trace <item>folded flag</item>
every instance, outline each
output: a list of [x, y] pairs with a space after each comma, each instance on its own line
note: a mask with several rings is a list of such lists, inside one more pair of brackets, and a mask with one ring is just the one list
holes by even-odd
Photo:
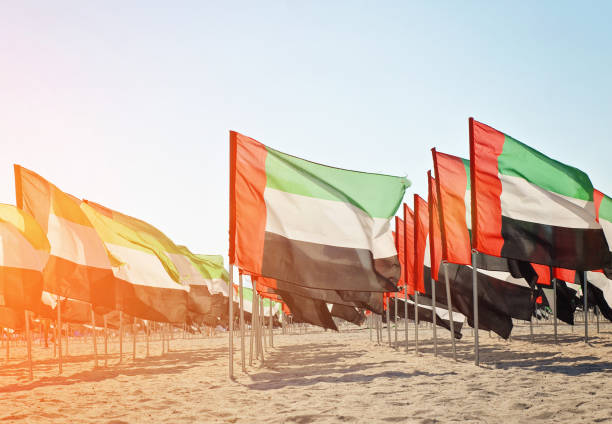
[[251, 274], [274, 278], [313, 288], [368, 291], [395, 291], [400, 274], [400, 267], [391, 232], [390, 221], [399, 207], [409, 182], [406, 178], [344, 170], [315, 163], [279, 152], [236, 132], [230, 132], [230, 262]]

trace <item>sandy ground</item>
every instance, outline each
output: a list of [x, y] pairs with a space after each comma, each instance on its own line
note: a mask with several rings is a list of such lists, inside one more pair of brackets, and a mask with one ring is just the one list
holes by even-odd
[[34, 381], [28, 381], [24, 347], [11, 346], [13, 359], [3, 364], [4, 350], [0, 354], [0, 422], [156, 423], [209, 422], [279, 423], [342, 422], [398, 422], [419, 423], [450, 422], [523, 423], [535, 419], [538, 423], [559, 422], [612, 422], [612, 324], [607, 324], [598, 335], [591, 326], [591, 344], [581, 341], [582, 327], [561, 326], [560, 345], [552, 344], [552, 326], [535, 326], [535, 343], [530, 343], [528, 326], [520, 328], [509, 343], [481, 332], [481, 367], [473, 365], [473, 340], [470, 329], [464, 329], [464, 338], [458, 345], [458, 362], [452, 362], [449, 333], [439, 329], [439, 356], [434, 358], [430, 329], [421, 328], [419, 356], [414, 353], [414, 328], [410, 325], [408, 353], [404, 348], [403, 328], [399, 330], [400, 345], [397, 349], [371, 341], [367, 329], [349, 331], [347, 326], [341, 333], [322, 332], [312, 328], [305, 334], [274, 335], [274, 349], [267, 349], [265, 367], [247, 366], [247, 375], [240, 371], [240, 353], [236, 351], [235, 382], [227, 379], [227, 340], [224, 336], [202, 339], [176, 339], [171, 342], [171, 351], [161, 357], [161, 342], [151, 343], [151, 357], [145, 358], [145, 343], [139, 341], [136, 361], [131, 360], [131, 340], [126, 341], [124, 364], [118, 364], [118, 345], [114, 344], [108, 366], [94, 370], [91, 343], [72, 342], [62, 375], [58, 376], [53, 350], [34, 345], [35, 369]]

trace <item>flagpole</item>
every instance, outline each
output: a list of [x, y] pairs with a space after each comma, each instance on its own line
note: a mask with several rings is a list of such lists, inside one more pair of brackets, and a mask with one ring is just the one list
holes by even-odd
[[453, 353], [453, 358], [455, 361], [457, 360], [456, 355], [455, 335], [453, 315], [451, 294], [448, 273], [448, 264], [445, 260], [443, 263], [444, 268], [445, 282], [447, 298], [447, 306], [449, 314], [450, 323], [451, 338]]
[[397, 296], [397, 292], [395, 292], [394, 295], [394, 319], [395, 339], [395, 346], [397, 349], [398, 337], [398, 316], [397, 318], [398, 313]]
[[391, 333], [390, 324], [390, 312], [389, 297], [387, 297], [386, 319], [387, 323], [388, 341], [390, 347], [392, 347]]
[[[122, 311], [119, 311], [119, 363], [122, 363], [123, 343], [123, 315]], [[163, 345], [162, 348], [163, 350]]]
[[436, 290], [435, 281], [432, 277], [431, 279], [432, 293], [432, 319], [433, 327], [434, 349], [434, 356], [438, 357], [437, 356], [437, 338], [436, 323], [437, 319], [436, 315]]
[[228, 371], [229, 375], [229, 379], [233, 379], [233, 264], [229, 264], [229, 292], [228, 296], [229, 302], [229, 322], [228, 326], [229, 344], [229, 354], [228, 363], [229, 367]]
[[137, 320], [133, 319], [132, 327], [133, 337], [133, 362], [136, 358], [136, 344], [137, 330], [137, 326], [136, 321]]
[[409, 344], [408, 317], [408, 302], [407, 285], [407, 281], [404, 286], [404, 292], [405, 296], [404, 303], [404, 309], [405, 317], [404, 321], [405, 327], [404, 325], [405, 331], [405, 349], [407, 353], [409, 349]]
[[370, 341], [372, 341], [372, 319], [373, 315], [370, 313], [368, 317], [368, 319], [369, 335]]
[[104, 351], [105, 355], [104, 362], [105, 367], [107, 366], [108, 352], [108, 337], [107, 318], [107, 314], [105, 314], [104, 317]]
[[600, 326], [599, 313], [600, 311], [598, 306], [596, 306], [594, 310], [595, 315], [596, 319], [597, 330], [597, 334], [599, 334], [600, 330]]
[[264, 366], [265, 359], [264, 355], [265, 331], [264, 325], [265, 321], [264, 318], [263, 298], [258, 295], [258, 305], [259, 309], [258, 324], [258, 336], [261, 358], [260, 367]]
[[255, 291], [254, 286], [252, 291], [251, 310], [251, 316], [250, 339], [249, 362], [249, 366], [252, 366], [253, 356], [253, 351], [255, 335], [255, 323], [256, 311], [255, 304], [256, 306]]
[[270, 298], [269, 309], [270, 315], [269, 319], [270, 333], [270, 346], [272, 349], [273, 345], [273, 324], [272, 305], [272, 301]]
[[554, 338], [554, 343], [558, 345], [557, 326], [557, 282], [553, 272], [553, 267], [549, 266], [550, 277], [553, 287], [553, 316]]
[[419, 356], [418, 355], [418, 331], [419, 324], [418, 303], [418, 296], [419, 292], [415, 290], [415, 342], [415, 355]]
[[29, 311], [24, 310], [25, 320], [26, 337], [27, 347], [27, 352], [29, 372], [29, 379], [33, 381], [33, 376], [32, 353], [32, 346], [30, 328], [30, 322]]
[[96, 336], [95, 315], [94, 310], [92, 304], [90, 304], [90, 311], [92, 323], [93, 344], [94, 352], [94, 358], [95, 364], [94, 368], [98, 368], [98, 358], [97, 345]]
[[146, 322], [145, 329], [145, 333], [146, 351], [146, 356], [148, 359], [149, 355], [149, 336], [150, 326], [150, 322], [148, 319]]
[[245, 359], [246, 361], [245, 348], [245, 338], [244, 315], [244, 311], [243, 288], [243, 274], [239, 270], [239, 297], [240, 319], [240, 326], [241, 348], [241, 367], [243, 372], [246, 372]]
[[474, 319], [474, 345], [475, 353], [474, 357], [475, 365], [479, 367], [479, 332], [478, 309], [478, 293], [477, 270], [477, 252], [474, 248], [472, 251], [472, 261], [473, 273], [472, 277], [473, 287], [473, 297]]
[[58, 358], [59, 374], [62, 374], [62, 333], [61, 328], [62, 330], [61, 315], [61, 302], [60, 297], [61, 296], [57, 295], [57, 307], [56, 305], [57, 311], [57, 335], [56, 339], [58, 346]]
[[583, 292], [584, 304], [583, 308], [584, 312], [584, 340], [588, 345], [588, 313], [587, 315], [588, 309], [588, 290], [587, 271], [583, 271], [583, 277], [584, 287]]
[[70, 328], [70, 324], [68, 323], [66, 323], [66, 327], [65, 331], [66, 335], [66, 355], [68, 358], [69, 354], [69, 346]]
[[532, 344], [534, 340], [533, 327], [533, 316], [531, 316], [530, 319], [529, 323], [530, 331], [530, 340]]

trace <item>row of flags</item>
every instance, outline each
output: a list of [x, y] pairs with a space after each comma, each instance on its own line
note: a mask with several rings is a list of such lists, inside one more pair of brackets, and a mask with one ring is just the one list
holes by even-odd
[[[267, 285], [287, 303], [308, 302], [318, 311], [323, 311], [323, 302], [382, 313], [387, 302], [413, 302], [415, 293], [421, 294], [439, 318], [448, 315], [447, 301], [452, 300], [452, 309], [473, 324], [473, 270], [477, 271], [480, 328], [494, 331], [503, 337], [509, 337], [513, 319], [530, 320], [542, 295], [541, 285], [550, 284], [550, 271], [559, 281], [574, 282], [574, 276], [589, 270], [587, 280], [600, 289], [595, 291], [602, 312], [612, 304], [612, 271], [612, 199], [595, 189], [586, 173], [552, 159], [521, 142], [480, 122], [469, 119], [470, 158], [466, 159], [432, 150], [434, 173], [428, 173], [428, 199], [415, 195], [413, 207], [403, 204], [403, 219], [395, 216], [410, 184], [406, 178], [346, 170], [318, 164], [277, 151], [239, 133], [230, 132], [230, 263], [256, 279], [274, 281]], [[451, 282], [450, 299], [444, 285], [446, 278]]]
[[15, 164], [16, 206], [0, 204], [0, 307], [5, 313], [0, 313], [0, 326], [15, 326], [7, 317], [15, 316], [14, 311], [27, 310], [52, 318], [51, 308], [56, 306], [50, 294], [63, 299], [64, 319], [78, 322], [93, 309], [98, 316], [113, 314], [117, 311], [146, 320], [174, 323], [202, 322], [215, 326], [225, 312], [229, 294], [228, 275], [221, 255], [200, 255], [192, 253], [187, 247], [178, 245], [152, 225], [88, 200], [82, 200], [66, 193], [36, 173]]

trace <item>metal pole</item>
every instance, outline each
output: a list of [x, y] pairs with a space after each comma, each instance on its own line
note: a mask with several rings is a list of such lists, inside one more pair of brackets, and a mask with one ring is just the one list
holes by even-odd
[[584, 287], [583, 291], [584, 305], [583, 304], [584, 312], [584, 322], [585, 334], [584, 339], [585, 343], [588, 343], [588, 313], [587, 315], [588, 307], [588, 303], [587, 299], [588, 295], [588, 288], [587, 273], [585, 270], [583, 273], [583, 279]]
[[243, 277], [242, 273], [239, 273], [239, 306], [240, 312], [239, 316], [240, 322], [241, 351], [241, 367], [243, 372], [246, 372], [246, 367], [245, 363], [246, 359], [245, 344], [245, 335], [244, 312], [243, 285]]
[[387, 323], [388, 341], [390, 347], [392, 346], [391, 333], [390, 322], [390, 308], [389, 301], [390, 297], [387, 298], [386, 318]]
[[265, 316], [264, 297], [260, 296], [260, 305], [261, 333], [261, 337], [263, 342], [263, 346], [267, 349], [268, 345], [267, 344], [266, 333]]
[[599, 334], [600, 330], [599, 310], [599, 307], [595, 307], [594, 311], [596, 319], [597, 330], [597, 334]]
[[136, 358], [136, 345], [137, 331], [137, 327], [136, 320], [134, 319], [132, 324], [133, 338], [133, 360], [137, 359]]
[[30, 322], [29, 311], [24, 310], [25, 320], [26, 337], [27, 347], [27, 352], [29, 371], [29, 379], [33, 381], [33, 376], [32, 353], [32, 348], [30, 328]]
[[[249, 365], [252, 366], [254, 346], [254, 341], [255, 343], [255, 349], [258, 349], [255, 340], [256, 334], [255, 335], [256, 327], [257, 308], [256, 305], [256, 291], [254, 287], [252, 291], [251, 310], [251, 319], [250, 340], [249, 361]], [[257, 356], [257, 353], [254, 354]]]
[[[7, 328], [4, 331], [6, 335], [6, 357], [5, 359], [7, 364], [8, 364], [10, 355], [10, 334]], [[56, 339], [57, 341], [57, 336]]]
[[269, 319], [270, 335], [270, 346], [272, 349], [273, 345], [273, 317], [272, 312], [273, 310], [272, 305], [272, 301], [270, 298], [269, 309], [270, 315]]
[[259, 344], [261, 361], [259, 366], [263, 368], [265, 359], [264, 358], [265, 337], [264, 330], [264, 317], [263, 298], [258, 295], [259, 316], [258, 317], [258, 340]]
[[92, 337], [94, 352], [94, 356], [95, 364], [94, 368], [98, 368], [98, 355], [97, 348], [96, 331], [95, 318], [95, 314], [93, 309], [93, 305], [90, 305], [91, 309], [90, 311], [91, 315], [92, 325], [92, 333], [93, 337]]
[[415, 355], [418, 355], [418, 330], [419, 325], [418, 304], [418, 291], [415, 291]]
[[447, 300], [447, 306], [449, 315], [452, 347], [453, 353], [453, 358], [455, 361], [457, 360], [456, 355], [455, 335], [454, 326], [453, 315], [451, 294], [448, 273], [448, 262], [443, 262], [444, 269], [445, 281]]
[[146, 357], [149, 357], [149, 335], [150, 325], [150, 321], [146, 321], [146, 324], [144, 328], [145, 330], [146, 351]]
[[229, 264], [229, 290], [228, 294], [229, 304], [229, 324], [228, 326], [229, 352], [228, 367], [229, 365], [228, 373], [230, 379], [233, 379], [233, 317], [233, 268], [233, 264]]
[[405, 337], [405, 348], [406, 352], [408, 352], [409, 346], [408, 341], [409, 343], [409, 336], [408, 338], [409, 333], [408, 328], [408, 302], [407, 285], [405, 285], [404, 288], [405, 297], [404, 300], [404, 309], [405, 317], [404, 321]]
[[61, 328], [62, 330], [61, 315], [61, 304], [60, 297], [61, 296], [57, 295], [57, 307], [56, 305], [57, 311], [57, 337], [56, 337], [58, 345], [58, 356], [59, 374], [62, 374], [62, 333]]
[[119, 346], [120, 350], [119, 359], [119, 363], [123, 362], [122, 361], [123, 345], [123, 316], [122, 311], [119, 311]]
[[474, 344], [475, 354], [474, 358], [476, 367], [479, 365], [479, 332], [478, 309], [478, 293], [477, 270], [477, 251], [472, 249], [472, 260], [473, 274], [472, 278], [473, 282], [473, 297], [474, 319]]
[[372, 319], [373, 315], [370, 313], [369, 317], [368, 315], [368, 319], [369, 335], [370, 341], [372, 341]]
[[105, 367], [107, 366], [108, 352], [108, 335], [107, 320], [107, 316], [105, 313], [104, 318], [104, 351], [105, 355], [104, 362]]
[[532, 344], [534, 340], [533, 325], [533, 317], [530, 317], [529, 325], [530, 331], [530, 340]]
[[398, 314], [397, 295], [397, 291], [394, 295], [394, 319], [395, 339], [395, 346], [397, 349], [398, 337]]
[[69, 346], [70, 328], [70, 324], [68, 323], [67, 322], [65, 331], [66, 335], [66, 355], [68, 358], [69, 354]]
[[549, 268], [550, 276], [553, 287], [553, 316], [554, 338], [554, 343], [558, 345], [557, 314], [557, 282], [554, 276], [553, 269], [551, 265]]
[[436, 328], [437, 324], [436, 303], [436, 288], [435, 281], [432, 277], [431, 281], [432, 291], [432, 324], [434, 343], [434, 356], [437, 356], [437, 335]]

